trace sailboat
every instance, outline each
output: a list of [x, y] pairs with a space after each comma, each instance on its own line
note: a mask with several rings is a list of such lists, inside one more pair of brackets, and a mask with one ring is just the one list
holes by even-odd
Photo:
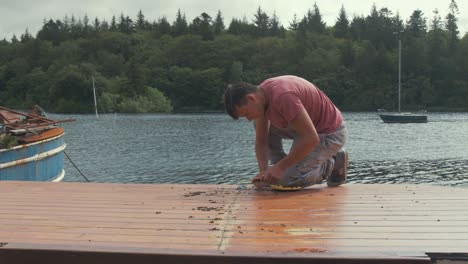
[[398, 87], [398, 112], [396, 113], [389, 112], [387, 113], [383, 113], [379, 114], [384, 123], [427, 123], [427, 116], [422, 114], [406, 113], [402, 113], [401, 110], [401, 39], [399, 39], [399, 67], [398, 71], [399, 76]]

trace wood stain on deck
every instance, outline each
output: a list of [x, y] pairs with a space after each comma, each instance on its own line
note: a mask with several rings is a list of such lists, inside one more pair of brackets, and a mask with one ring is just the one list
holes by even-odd
[[346, 185], [336, 188], [318, 186], [297, 192], [286, 192], [257, 191], [250, 188], [238, 190], [236, 185], [159, 185], [127, 184], [0, 182], [0, 236], [2, 245], [0, 253], [22, 248], [33, 250], [48, 248], [68, 251], [70, 247], [81, 252], [144, 252], [172, 257], [203, 255], [208, 258], [219, 256], [244, 257], [255, 256], [271, 261], [286, 257], [291, 260], [336, 258], [347, 259], [428, 260], [426, 252], [440, 252], [449, 253], [464, 252], [468, 247], [468, 195], [467, 189], [424, 185]]

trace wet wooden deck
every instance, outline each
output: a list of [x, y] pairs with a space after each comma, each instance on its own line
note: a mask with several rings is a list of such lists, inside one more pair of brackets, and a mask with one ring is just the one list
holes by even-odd
[[49, 263], [105, 263], [124, 263], [132, 261], [138, 263], [224, 263], [288, 263], [369, 263], [431, 263], [426, 252], [440, 252], [445, 253], [468, 252], [468, 189], [418, 185], [362, 185], [352, 184], [330, 189], [323, 185], [297, 192], [256, 191], [252, 189], [236, 190], [236, 185], [156, 185], [65, 183], [0, 182], [0, 262], [6, 259], [10, 263], [37, 263], [37, 259], [46, 257]]

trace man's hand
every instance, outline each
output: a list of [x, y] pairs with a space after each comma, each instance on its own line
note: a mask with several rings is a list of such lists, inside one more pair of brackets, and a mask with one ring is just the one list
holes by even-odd
[[272, 184], [277, 184], [280, 179], [283, 175], [285, 171], [283, 169], [276, 165], [272, 166], [269, 166], [267, 170], [263, 172], [264, 176], [263, 177], [263, 181], [271, 185]]
[[254, 184], [257, 189], [262, 189], [268, 185], [263, 181], [264, 175], [264, 173], [263, 172], [259, 172], [253, 179], [252, 177], [251, 183]]
[[277, 184], [277, 183], [284, 173], [284, 170], [280, 168], [281, 167], [274, 165], [276, 166], [271, 166], [266, 170], [256, 175], [251, 181], [257, 188], [262, 189], [267, 186], [273, 184]]

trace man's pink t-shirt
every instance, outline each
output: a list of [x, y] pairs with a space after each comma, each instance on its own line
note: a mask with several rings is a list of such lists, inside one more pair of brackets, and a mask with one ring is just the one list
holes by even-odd
[[291, 121], [305, 108], [316, 129], [318, 134], [328, 134], [334, 132], [341, 124], [343, 119], [340, 111], [323, 92], [314, 85], [306, 80], [295, 76], [288, 75], [271, 78], [264, 81], [260, 84], [260, 88], [265, 92], [267, 104], [266, 116], [273, 126], [280, 128], [286, 128]]

